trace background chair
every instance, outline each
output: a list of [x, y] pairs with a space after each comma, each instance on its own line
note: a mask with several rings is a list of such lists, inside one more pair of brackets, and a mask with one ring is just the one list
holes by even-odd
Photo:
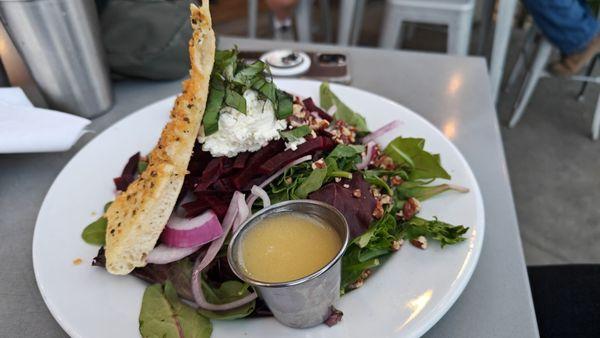
[[[545, 69], [551, 54], [554, 47], [544, 38], [538, 34], [537, 37], [530, 37], [531, 33], [528, 32], [524, 43], [520, 50], [518, 59], [513, 68], [505, 86], [507, 89], [512, 86], [524, 66], [527, 62], [527, 55], [531, 49], [535, 49], [531, 65], [526, 74], [518, 93], [517, 98], [513, 107], [513, 112], [509, 124], [510, 128], [514, 128], [523, 116], [532, 94], [541, 78], [552, 76]], [[578, 99], [582, 100], [586, 87], [586, 83], [600, 83], [600, 77], [591, 76], [596, 60], [600, 56], [597, 56], [588, 68], [585, 75], [576, 75], [563, 79], [573, 81], [579, 81], [584, 83], [578, 95]], [[600, 135], [600, 94], [597, 101], [591, 128], [591, 136], [593, 140], [597, 140]], [[536, 44], [537, 39], [537, 49], [531, 46]]]
[[475, 0], [386, 0], [385, 15], [380, 43], [380, 47], [391, 49], [395, 48], [402, 36], [402, 22], [409, 22], [443, 24], [448, 26], [447, 50], [449, 54], [467, 55], [469, 46], [473, 13]]

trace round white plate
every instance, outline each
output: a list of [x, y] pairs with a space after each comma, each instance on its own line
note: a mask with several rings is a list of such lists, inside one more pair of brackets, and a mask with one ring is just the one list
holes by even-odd
[[[439, 216], [441, 220], [470, 227], [467, 241], [442, 249], [432, 241], [426, 251], [406, 244], [366, 281], [363, 287], [343, 297], [337, 307], [345, 313], [342, 322], [331, 328], [324, 325], [304, 330], [290, 329], [269, 318], [228, 321], [214, 321], [213, 337], [409, 337], [422, 335], [444, 315], [465, 288], [474, 270], [481, 250], [484, 230], [484, 210], [479, 188], [470, 167], [455, 146], [429, 122], [401, 105], [376, 95], [347, 86], [331, 85], [332, 90], [348, 105], [365, 116], [372, 131], [395, 118], [402, 121], [401, 128], [387, 136], [386, 142], [399, 135], [426, 138], [426, 150], [441, 154], [442, 164], [452, 176], [452, 182], [471, 188], [468, 194], [449, 192], [424, 202], [421, 217]], [[99, 249], [83, 242], [80, 236], [83, 228], [98, 217], [104, 204], [113, 198], [114, 190], [112, 178], [119, 175], [127, 159], [135, 152], [148, 153], [155, 144], [168, 117], [174, 98], [168, 98], [143, 108], [120, 121], [99, 135], [83, 148], [64, 168], [48, 191], [38, 216], [33, 241], [33, 264], [38, 286], [49, 309], [66, 332], [73, 337], [139, 337], [138, 318], [145, 283], [133, 277], [114, 276], [89, 264]], [[289, 92], [313, 97], [317, 103], [319, 82], [302, 80], [278, 80], [278, 85]], [[77, 265], [72, 262], [80, 257], [84, 263]]]

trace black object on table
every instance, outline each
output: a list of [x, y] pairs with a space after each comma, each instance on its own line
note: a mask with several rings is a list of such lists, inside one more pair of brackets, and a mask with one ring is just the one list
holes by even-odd
[[549, 266], [532, 266], [528, 267], [530, 283], [540, 335], [545, 338], [550, 337], [600, 337], [600, 265], [551, 265]]

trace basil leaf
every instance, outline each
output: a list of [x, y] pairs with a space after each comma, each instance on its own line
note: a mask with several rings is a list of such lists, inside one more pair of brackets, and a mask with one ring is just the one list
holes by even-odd
[[275, 108], [277, 109], [278, 98], [277, 97], [277, 90], [274, 84], [265, 80], [261, 80], [263, 81], [258, 81], [255, 87], [254, 88], [263, 96], [270, 101], [271, 101]]
[[261, 61], [257, 61], [253, 63], [244, 67], [237, 72], [233, 78], [233, 82], [246, 87], [251, 87], [254, 81], [256, 81], [257, 75], [261, 75], [265, 68], [265, 64]]
[[293, 107], [292, 96], [278, 89], [276, 92], [277, 101], [276, 114], [277, 119], [284, 119], [291, 115], [293, 111]]
[[436, 178], [450, 179], [450, 176], [441, 165], [439, 154], [432, 154], [424, 150], [424, 146], [425, 140], [418, 138], [406, 138], [398, 137], [388, 144], [383, 152], [393, 159], [396, 164], [409, 166], [409, 180]]
[[280, 135], [284, 138], [289, 142], [293, 142], [310, 134], [311, 130], [308, 126], [304, 125], [299, 127], [298, 127], [291, 130], [283, 131], [280, 132]]
[[[244, 297], [250, 293], [249, 286], [238, 281], [224, 281], [219, 288], [212, 288], [203, 281], [202, 283], [202, 287], [208, 302], [216, 304], [221, 304], [231, 302]], [[238, 319], [248, 316], [254, 311], [255, 305], [255, 301], [251, 302], [231, 310], [215, 312], [202, 309], [198, 309], [198, 312], [204, 316], [211, 319], [228, 320]]]
[[341, 120], [356, 128], [358, 132], [367, 132], [368, 130], [365, 118], [361, 115], [355, 112], [347, 106], [331, 91], [327, 82], [323, 82], [320, 87], [320, 104], [323, 109], [328, 109], [333, 106], [337, 108], [333, 118], [336, 120]]
[[433, 220], [426, 220], [418, 217], [414, 217], [410, 220], [402, 224], [405, 229], [405, 238], [409, 240], [418, 238], [420, 236], [424, 236], [439, 241], [442, 248], [446, 245], [459, 243], [465, 240], [466, 238], [461, 236], [467, 232], [469, 228], [461, 225], [456, 226], [440, 221], [436, 218]]
[[310, 193], [320, 189], [324, 182], [327, 175], [327, 168], [323, 168], [319, 169], [314, 169], [311, 173], [298, 187], [295, 192], [296, 197], [299, 199], [303, 199], [307, 197]]
[[212, 325], [209, 320], [198, 313], [192, 308], [179, 300], [176, 291], [170, 281], [167, 281], [164, 286], [157, 284], [149, 286], [144, 293], [139, 319], [139, 329], [142, 337], [167, 337], [206, 338], [210, 337], [212, 330]]
[[89, 224], [83, 231], [81, 236], [84, 241], [89, 244], [96, 245], [104, 245], [105, 243], [106, 232], [107, 224], [107, 219], [104, 217], [100, 217], [95, 221]]
[[211, 83], [211, 88], [208, 96], [207, 101], [205, 112], [203, 118], [204, 134], [207, 136], [212, 134], [218, 130], [218, 125], [219, 115], [225, 95], [225, 90], [222, 81], [217, 80], [213, 80]]
[[232, 89], [226, 88], [225, 93], [225, 105], [233, 108], [244, 114], [246, 114], [246, 101], [243, 96], [238, 93]]

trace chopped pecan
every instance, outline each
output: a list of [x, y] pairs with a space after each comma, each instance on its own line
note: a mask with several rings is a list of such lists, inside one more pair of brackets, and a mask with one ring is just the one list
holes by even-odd
[[372, 214], [373, 217], [377, 219], [383, 218], [384, 210], [380, 200], [377, 200], [375, 208]]
[[325, 324], [330, 327], [334, 326], [335, 325], [342, 320], [343, 314], [343, 312], [339, 310], [332, 306], [331, 307], [331, 312], [329, 316], [325, 321]]
[[326, 168], [326, 164], [322, 158], [312, 163], [311, 167], [314, 169], [321, 169]]
[[358, 198], [361, 197], [361, 190], [359, 189], [355, 189], [353, 192], [353, 196]]
[[405, 240], [401, 239], [400, 240], [396, 240], [392, 241], [391, 250], [394, 251], [398, 251], [403, 244]]
[[420, 236], [416, 239], [414, 239], [410, 240], [410, 243], [414, 246], [421, 249], [425, 250], [427, 247], [427, 241], [426, 237], [422, 236]]
[[413, 218], [421, 209], [421, 207], [420, 203], [416, 198], [412, 197], [410, 197], [404, 204], [402, 210], [402, 216], [404, 220], [409, 220]]
[[393, 186], [398, 186], [400, 185], [405, 181], [399, 176], [396, 175], [392, 177], [390, 181]]

